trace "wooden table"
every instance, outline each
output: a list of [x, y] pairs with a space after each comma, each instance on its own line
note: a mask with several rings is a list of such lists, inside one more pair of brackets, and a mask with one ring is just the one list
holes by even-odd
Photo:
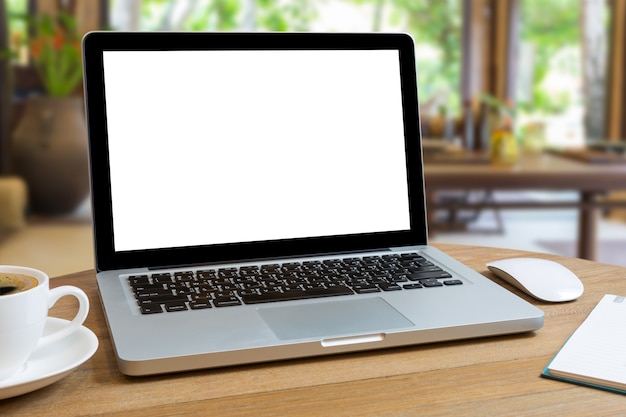
[[[544, 367], [605, 293], [626, 295], [626, 268], [601, 264], [585, 260], [511, 250], [455, 245], [436, 246], [496, 281], [484, 266], [487, 261], [530, 254], [560, 261], [582, 279], [586, 287], [584, 295], [577, 301], [563, 304], [534, 303], [545, 311], [545, 327], [533, 333], [478, 339], [272, 363], [149, 377], [126, 377], [118, 370], [99, 300], [93, 270], [52, 279], [52, 287], [64, 284], [77, 285], [86, 291], [93, 303], [86, 324], [99, 337], [100, 347], [91, 359], [65, 378], [48, 387], [23, 396], [0, 401], [0, 416], [31, 416], [115, 415], [134, 416], [197, 415], [252, 416], [275, 415], [373, 415], [552, 415], [583, 416], [622, 413], [626, 410], [626, 396], [544, 379], [539, 376]], [[51, 315], [63, 317], [73, 310], [73, 300], [60, 300]]]
[[[587, 163], [547, 153], [523, 154], [518, 163], [511, 165], [463, 162], [451, 163], [451, 160], [464, 160], [459, 158], [453, 158], [447, 161], [434, 162], [427, 159], [425, 163], [425, 182], [428, 195], [428, 207], [431, 213], [440, 208], [454, 209], [469, 208], [557, 208], [574, 207], [579, 209], [578, 246], [577, 256], [586, 259], [596, 259], [597, 221], [599, 209], [611, 207], [626, 207], [626, 202], [613, 202], [600, 198], [610, 191], [626, 189], [626, 163]], [[572, 190], [579, 192], [580, 197], [578, 202], [544, 202], [514, 201], [500, 202], [494, 201], [477, 204], [439, 204], [435, 197], [437, 192], [444, 190], [551, 190], [555, 191]]]

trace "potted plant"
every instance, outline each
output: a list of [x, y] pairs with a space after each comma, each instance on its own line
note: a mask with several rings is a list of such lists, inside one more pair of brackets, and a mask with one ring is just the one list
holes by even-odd
[[22, 17], [27, 25], [29, 35], [27, 39], [15, 38], [14, 50], [27, 49], [31, 64], [36, 71], [42, 86], [42, 92], [26, 97], [22, 116], [13, 132], [11, 146], [13, 167], [16, 174], [22, 176], [28, 185], [30, 206], [34, 212], [49, 214], [67, 213], [78, 207], [86, 198], [89, 192], [87, 138], [82, 96], [77, 91], [82, 79], [82, 62], [79, 36], [75, 30], [75, 20], [67, 14], [61, 13], [55, 16], [45, 14]]

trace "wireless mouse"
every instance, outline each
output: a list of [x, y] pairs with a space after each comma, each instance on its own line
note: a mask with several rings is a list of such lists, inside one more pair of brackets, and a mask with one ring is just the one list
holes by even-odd
[[571, 270], [556, 262], [538, 258], [510, 258], [491, 262], [486, 265], [489, 270], [500, 278], [523, 291], [533, 297], [543, 301], [554, 302], [562, 302], [574, 300], [581, 296], [584, 290], [584, 286], [578, 277]]

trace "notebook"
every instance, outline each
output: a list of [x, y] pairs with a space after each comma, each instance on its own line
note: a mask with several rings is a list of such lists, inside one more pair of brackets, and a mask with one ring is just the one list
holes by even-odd
[[143, 33], [93, 32], [83, 40], [86, 111], [88, 123], [97, 284], [121, 373], [132, 375], [146, 375], [367, 350], [537, 330], [544, 324], [542, 311], [428, 244], [414, 48], [412, 38], [404, 34], [237, 33]]
[[544, 377], [619, 393], [626, 394], [626, 374], [623, 369], [626, 364], [626, 336], [623, 330], [626, 319], [626, 297], [606, 293], [584, 321], [564, 344], [542, 373]]

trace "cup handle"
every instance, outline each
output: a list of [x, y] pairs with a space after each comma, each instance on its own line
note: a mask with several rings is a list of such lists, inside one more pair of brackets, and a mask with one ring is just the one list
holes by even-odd
[[48, 308], [51, 308], [61, 297], [69, 295], [74, 296], [79, 300], [79, 308], [77, 313], [73, 320], [68, 324], [60, 329], [39, 339], [38, 346], [51, 343], [59, 340], [67, 336], [79, 328], [84, 322], [87, 317], [89, 309], [89, 300], [86, 294], [80, 289], [74, 286], [68, 286], [67, 285], [51, 289], [48, 294]]

